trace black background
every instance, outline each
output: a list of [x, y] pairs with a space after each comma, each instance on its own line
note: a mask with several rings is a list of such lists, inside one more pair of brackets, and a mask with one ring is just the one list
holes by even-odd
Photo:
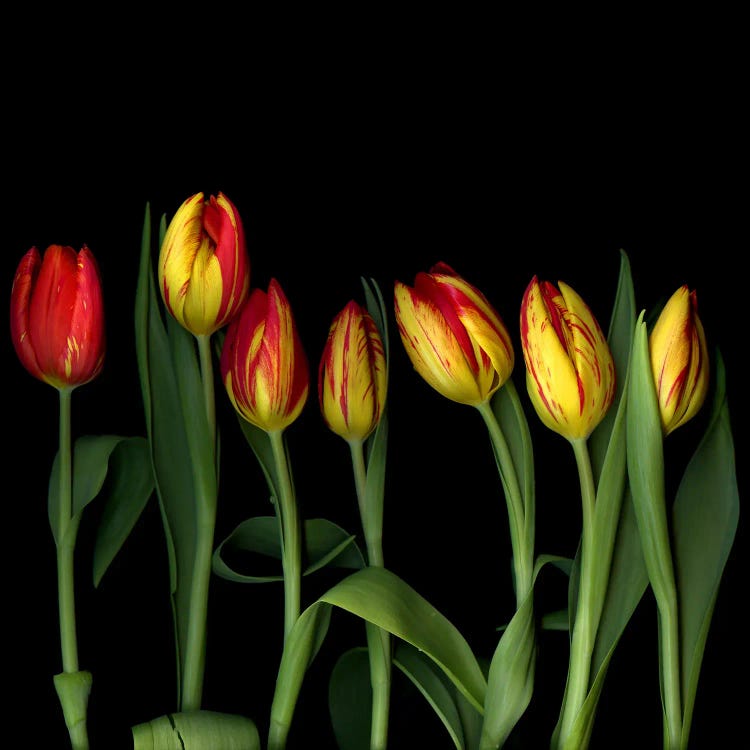
[[[255, 287], [277, 278], [291, 302], [310, 363], [312, 394], [300, 418], [287, 433], [303, 516], [324, 516], [355, 532], [359, 528], [347, 447], [322, 424], [315, 395], [317, 365], [330, 321], [351, 297], [363, 301], [359, 276], [375, 278], [390, 303], [394, 279], [407, 282], [442, 259], [487, 294], [513, 334], [517, 360], [513, 378], [525, 399], [517, 325], [521, 296], [532, 276], [572, 284], [606, 327], [623, 249], [630, 257], [639, 309], [649, 307], [684, 283], [696, 289], [709, 344], [719, 346], [727, 364], [729, 403], [737, 448], [740, 497], [744, 496], [744, 429], [747, 403], [743, 373], [742, 260], [747, 251], [736, 83], [732, 45], [702, 51], [673, 39], [669, 53], [645, 37], [637, 48], [608, 38], [584, 53], [564, 46], [538, 63], [534, 47], [515, 57], [497, 51], [503, 39], [427, 37], [419, 48], [402, 40], [371, 44], [359, 56], [356, 38], [339, 53], [324, 47], [288, 60], [293, 44], [281, 45], [270, 58], [177, 62], [156, 68], [146, 56], [154, 40], [145, 37], [119, 61], [96, 71], [106, 45], [53, 50], [41, 71], [14, 82], [2, 175], [6, 187], [3, 268], [8, 298], [16, 265], [31, 246], [88, 244], [101, 265], [109, 349], [103, 373], [73, 395], [74, 434], [145, 434], [134, 348], [133, 307], [145, 205], [157, 220], [195, 192], [226, 192], [244, 219]], [[486, 433], [477, 412], [438, 397], [411, 369], [391, 318], [390, 439], [384, 534], [385, 562], [455, 623], [479, 655], [490, 655], [498, 627], [513, 612], [505, 506]], [[42, 747], [66, 747], [66, 736], [51, 678], [60, 669], [54, 547], [46, 511], [47, 479], [57, 444], [57, 393], [23, 371], [6, 335], [3, 358], [6, 405], [4, 545], [6, 679], [11, 687], [10, 716], [49, 738]], [[130, 747], [130, 727], [176, 709], [166, 553], [158, 508], [152, 500], [98, 590], [91, 583], [91, 554], [97, 519], [96, 503], [86, 511], [76, 548], [80, 665], [94, 674], [89, 726], [93, 750]], [[245, 586], [212, 578], [204, 708], [249, 715], [265, 735], [280, 646], [282, 595], [279, 585]], [[746, 648], [740, 614], [745, 592], [746, 536], [741, 521], [711, 625], [695, 710], [692, 748], [729, 747], [744, 725], [741, 687]], [[661, 747], [655, 604], [647, 591], [615, 654], [601, 699], [592, 747]], [[529, 412], [537, 460], [537, 551], [573, 556], [580, 531], [580, 501], [572, 450]], [[217, 397], [224, 449], [217, 541], [244, 518], [269, 512], [263, 479], [221, 389]], [[334, 747], [326, 712], [327, 675], [339, 652], [365, 642], [362, 624], [335, 612], [330, 634], [303, 687], [289, 747]], [[565, 680], [567, 642], [562, 633], [542, 634], [536, 693], [521, 726], [527, 747], [544, 748], [556, 720]], [[391, 748], [452, 746], [447, 735], [421, 697], [398, 675]], [[671, 437], [668, 455], [677, 467], [700, 436], [700, 418]], [[540, 609], [564, 606], [564, 580], [550, 572], [540, 587]], [[305, 581], [302, 598], [309, 604], [337, 578], [326, 572]]]

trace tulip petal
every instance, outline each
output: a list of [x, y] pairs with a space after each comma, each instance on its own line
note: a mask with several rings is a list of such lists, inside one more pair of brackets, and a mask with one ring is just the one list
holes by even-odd
[[17, 269], [12, 286], [10, 320], [11, 339], [17, 354], [22, 364], [33, 376], [43, 380], [44, 375], [38, 363], [29, 332], [29, 308], [32, 290], [35, 285], [41, 263], [41, 257], [36, 247], [32, 247], [23, 257]]

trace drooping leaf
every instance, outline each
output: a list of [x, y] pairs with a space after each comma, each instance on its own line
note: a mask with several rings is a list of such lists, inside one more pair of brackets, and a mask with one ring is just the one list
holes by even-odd
[[[445, 727], [457, 750], [472, 750], [464, 735], [464, 720], [457, 701], [458, 695], [454, 684], [449, 681], [446, 675], [433, 660], [409, 644], [402, 641], [397, 641], [394, 652], [394, 664], [413, 682], [428, 702]], [[482, 717], [477, 710], [472, 707], [475, 716]]]
[[[276, 516], [261, 516], [244, 520], [217, 547], [213, 555], [213, 569], [215, 573], [225, 579], [246, 583], [258, 583], [284, 580], [280, 565], [278, 573], [257, 575], [238, 572], [225, 558], [227, 553], [249, 553], [266, 556], [280, 561], [282, 555], [278, 520]], [[307, 564], [302, 574], [307, 575], [327, 565], [357, 569], [365, 566], [364, 557], [355, 542], [355, 537], [327, 519], [304, 519], [305, 560]]]
[[268, 750], [280, 750], [284, 745], [305, 671], [320, 645], [327, 631], [331, 607], [335, 606], [374, 624], [422, 651], [433, 660], [455, 686], [478, 711], [482, 713], [487, 685], [484, 675], [469, 645], [455, 626], [404, 581], [386, 568], [366, 567], [343, 579], [304, 611], [291, 630], [282, 655], [272, 707]]

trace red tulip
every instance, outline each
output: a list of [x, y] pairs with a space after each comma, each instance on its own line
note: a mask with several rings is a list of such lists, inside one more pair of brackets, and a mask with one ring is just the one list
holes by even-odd
[[309, 388], [308, 362], [300, 341], [289, 303], [277, 281], [272, 278], [267, 293], [259, 289], [254, 289], [236, 317], [228, 327], [220, 360], [221, 376], [232, 404], [243, 418], [267, 432], [281, 431], [290, 425], [299, 415], [307, 399]]
[[61, 390], [74, 388], [93, 380], [102, 370], [105, 353], [105, 333], [102, 290], [98, 266], [93, 255], [85, 245], [78, 254], [71, 246], [50, 245], [41, 259], [38, 249], [33, 246], [21, 260], [14, 278], [11, 296], [10, 328], [12, 341], [21, 363], [35, 377]]

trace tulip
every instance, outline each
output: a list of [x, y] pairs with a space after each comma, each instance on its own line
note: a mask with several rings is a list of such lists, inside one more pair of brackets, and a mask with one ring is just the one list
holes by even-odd
[[85, 245], [78, 253], [71, 247], [51, 244], [41, 258], [38, 249], [33, 246], [21, 260], [14, 278], [11, 295], [10, 325], [12, 341], [20, 361], [30, 374], [60, 390], [71, 389], [93, 380], [102, 370], [105, 353], [105, 334], [102, 290], [98, 266], [93, 255]]
[[386, 392], [386, 364], [382, 339], [372, 316], [353, 300], [333, 319], [319, 367], [318, 388], [319, 403], [325, 422], [332, 431], [348, 441], [361, 441], [368, 437], [377, 425], [383, 410]]
[[606, 414], [614, 399], [616, 380], [613, 358], [605, 337], [596, 319], [582, 298], [569, 286], [560, 281], [558, 290], [551, 282], [539, 282], [535, 275], [525, 291], [520, 316], [522, 346], [527, 373], [527, 389], [534, 408], [545, 425], [569, 440], [585, 439], [590, 435]]
[[656, 322], [649, 337], [650, 359], [655, 382], [663, 431], [665, 436], [692, 418], [702, 406], [707, 394], [709, 378], [709, 361], [704, 330], [697, 312], [697, 297], [695, 291], [690, 292], [687, 285], [682, 285], [669, 299]]
[[456, 273], [451, 267], [442, 262], [433, 266], [429, 273], [421, 272], [416, 275], [414, 288], [397, 281], [394, 289], [396, 319], [401, 339], [415, 370], [440, 394], [459, 403], [475, 406], [486, 403], [511, 375], [514, 363], [514, 353], [508, 332], [500, 317], [482, 293]]
[[167, 229], [161, 248], [158, 266], [158, 279], [163, 300], [171, 315], [186, 329], [197, 336], [210, 335], [230, 322], [236, 315], [247, 296], [249, 288], [250, 268], [243, 225], [237, 209], [227, 197], [221, 193], [204, 203], [204, 194], [199, 192], [186, 200], [176, 212]]
[[272, 278], [267, 293], [259, 289], [253, 290], [239, 313], [228, 327], [220, 359], [221, 376], [232, 404], [244, 419], [269, 433], [284, 430], [298, 417], [306, 401], [309, 388], [308, 363], [298, 334], [289, 303], [277, 281]]

